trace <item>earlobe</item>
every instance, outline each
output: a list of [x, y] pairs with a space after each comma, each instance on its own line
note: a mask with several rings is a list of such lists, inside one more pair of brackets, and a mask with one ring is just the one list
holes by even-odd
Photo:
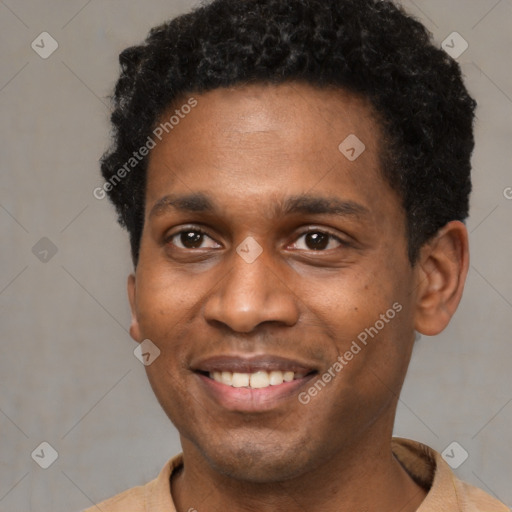
[[420, 333], [431, 336], [438, 334], [445, 329], [456, 310], [461, 300], [469, 265], [469, 254], [467, 229], [461, 221], [451, 221], [442, 228], [433, 239], [422, 248], [417, 266], [418, 271], [417, 278], [415, 328]]
[[127, 286], [128, 296], [131, 312], [131, 322], [129, 331], [131, 336], [135, 341], [140, 342], [142, 341], [142, 339], [138, 322], [136, 307], [136, 279], [134, 274], [130, 274], [128, 278]]

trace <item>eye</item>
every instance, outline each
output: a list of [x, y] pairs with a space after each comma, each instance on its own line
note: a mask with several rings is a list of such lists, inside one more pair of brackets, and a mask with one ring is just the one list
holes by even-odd
[[[165, 241], [166, 243], [171, 244], [181, 249], [217, 248], [221, 246], [217, 243], [202, 230], [197, 228], [185, 228], [167, 237]], [[203, 245], [206, 241], [207, 245]]]
[[[300, 235], [297, 242], [295, 242], [296, 248], [305, 250], [322, 251], [336, 248], [342, 246], [346, 246], [350, 245], [334, 235], [330, 234], [330, 233], [318, 230], [312, 230]], [[301, 238], [304, 241], [300, 242]]]

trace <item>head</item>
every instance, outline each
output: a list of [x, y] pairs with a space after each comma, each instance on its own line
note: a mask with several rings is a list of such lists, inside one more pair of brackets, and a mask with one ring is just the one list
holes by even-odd
[[[122, 69], [114, 94], [114, 144], [102, 159], [102, 172], [122, 223], [129, 231], [135, 271], [128, 284], [132, 315], [131, 333], [136, 341], [151, 340], [162, 352], [146, 370], [158, 400], [180, 432], [184, 444], [224, 474], [255, 481], [288, 479], [355, 445], [356, 440], [390, 437], [396, 404], [410, 358], [415, 330], [430, 335], [442, 332], [459, 304], [468, 265], [467, 235], [463, 222], [468, 214], [475, 103], [464, 88], [458, 64], [432, 44], [425, 28], [389, 1], [355, 0], [217, 0], [153, 29], [144, 44], [125, 50], [120, 57]], [[296, 381], [283, 385], [281, 393], [267, 394], [261, 389], [225, 394], [208, 374], [232, 368], [251, 374], [266, 357], [268, 368], [295, 370]], [[246, 361], [258, 355], [260, 363]]]

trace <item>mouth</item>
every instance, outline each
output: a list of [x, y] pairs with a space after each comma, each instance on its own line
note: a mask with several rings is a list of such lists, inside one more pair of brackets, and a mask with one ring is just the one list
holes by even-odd
[[218, 356], [201, 361], [191, 368], [199, 378], [202, 390], [206, 392], [207, 396], [226, 409], [234, 411], [248, 412], [267, 411], [282, 406], [284, 399], [296, 397], [298, 390], [305, 385], [314, 375], [318, 374], [318, 370], [310, 364], [274, 356], [262, 355], [250, 357]]

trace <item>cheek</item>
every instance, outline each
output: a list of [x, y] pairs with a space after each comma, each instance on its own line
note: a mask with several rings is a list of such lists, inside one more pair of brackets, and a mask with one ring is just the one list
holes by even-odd
[[143, 338], [151, 340], [156, 346], [159, 351], [158, 357], [149, 365], [145, 367], [149, 381], [159, 401], [167, 401], [171, 398], [174, 403], [185, 392], [183, 381], [186, 366], [184, 360], [184, 355], [187, 344], [191, 337], [185, 332], [184, 323], [185, 309], [182, 305], [183, 300], [171, 290], [164, 288], [151, 287], [143, 289], [143, 293], [138, 295], [138, 319], [140, 331]]
[[154, 271], [141, 270], [137, 276], [138, 283], [136, 296], [137, 314], [140, 327], [144, 333], [163, 336], [173, 326], [178, 323], [186, 310], [190, 308], [193, 295], [189, 287], [185, 286], [165, 269], [156, 270], [156, 266]]
[[317, 316], [323, 320], [327, 326], [337, 332], [346, 336], [354, 336], [379, 319], [379, 315], [391, 307], [396, 298], [394, 291], [388, 283], [381, 282], [382, 276], [375, 273], [349, 272], [324, 280], [323, 287], [320, 282], [314, 287], [309, 287], [301, 292], [310, 315]]
[[307, 299], [306, 303], [312, 314], [323, 324], [330, 341], [330, 357], [334, 362], [336, 357], [343, 356], [347, 364], [343, 372], [350, 381], [357, 380], [359, 383], [374, 379], [373, 372], [391, 384], [395, 384], [400, 380], [403, 369], [407, 362], [410, 343], [408, 334], [411, 329], [411, 314], [403, 284], [396, 272], [387, 271], [381, 267], [378, 271], [353, 274], [328, 281], [325, 288], [307, 291]]
[[188, 431], [191, 429], [190, 425], [201, 424], [201, 418], [197, 417], [199, 411], [199, 416], [202, 409], [198, 411], [195, 406], [196, 401], [187, 387], [187, 381], [182, 378], [179, 374], [179, 368], [174, 368], [171, 360], [160, 358], [151, 365], [146, 367], [146, 371], [149, 383], [158, 402], [172, 423], [182, 432]]

